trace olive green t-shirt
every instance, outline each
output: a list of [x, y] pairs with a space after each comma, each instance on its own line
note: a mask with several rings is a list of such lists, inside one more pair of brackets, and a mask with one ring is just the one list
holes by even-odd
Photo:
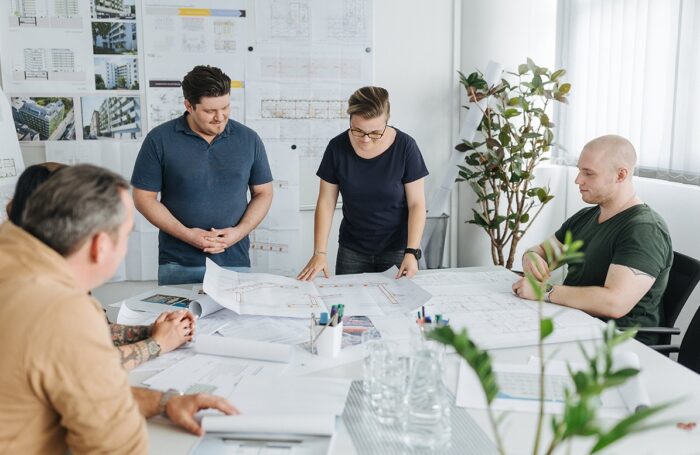
[[[666, 286], [673, 258], [673, 254], [670, 236], [664, 220], [646, 204], [640, 204], [628, 208], [602, 223], [598, 222], [601, 207], [597, 206], [584, 208], [565, 221], [555, 235], [559, 241], [563, 243], [567, 231], [571, 231], [574, 240], [583, 240], [584, 263], [570, 265], [564, 284], [571, 286], [603, 286], [606, 280], [608, 269], [612, 263], [633, 268], [657, 278], [651, 288], [628, 314], [616, 320], [619, 327], [635, 326], [658, 326], [662, 321], [661, 299]], [[647, 344], [657, 343], [657, 335], [639, 334], [636, 339]]]

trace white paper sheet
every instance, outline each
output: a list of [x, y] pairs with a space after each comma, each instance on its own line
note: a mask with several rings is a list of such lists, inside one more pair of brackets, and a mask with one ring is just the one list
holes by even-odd
[[[539, 413], [539, 360], [533, 359], [527, 364], [493, 364], [493, 368], [499, 388], [499, 392], [492, 404], [493, 409], [501, 411], [513, 411]], [[561, 414], [564, 408], [564, 389], [573, 390], [574, 386], [564, 362], [558, 361], [549, 361], [547, 367], [547, 371], [545, 375], [545, 412]], [[475, 373], [465, 362], [461, 362], [456, 397], [456, 405], [463, 407], [486, 409], [486, 404], [485, 396]], [[608, 390], [601, 397], [602, 405], [600, 412], [601, 417], [608, 418], [618, 418], [625, 415], [627, 411], [619, 394], [614, 390]]]
[[174, 287], [161, 286], [137, 295], [126, 300], [125, 302], [131, 309], [155, 312], [170, 311], [182, 309], [187, 309], [192, 300], [192, 292], [191, 290]]
[[[513, 294], [511, 285], [521, 277], [507, 270], [496, 268], [492, 271], [474, 272], [448, 272], [444, 271], [428, 273], [419, 272], [414, 281], [422, 285], [434, 296], [425, 307], [427, 312], [432, 315], [439, 314], [448, 319], [454, 330], [467, 329], [471, 338], [483, 349], [490, 349], [536, 345], [539, 338], [538, 302], [521, 299]], [[601, 338], [603, 323], [581, 311], [553, 304], [545, 304], [543, 306], [543, 316], [553, 318], [555, 331], [544, 341], [549, 344], [561, 342]]]
[[118, 313], [116, 323], [124, 325], [151, 325], [157, 318], [160, 313], [142, 310], [135, 310], [130, 308], [126, 304], [122, 304]]
[[23, 158], [15, 130], [11, 107], [6, 96], [0, 86], [0, 143], [4, 144], [0, 152], [0, 208], [0, 222], [5, 220], [6, 214], [4, 209], [14, 193], [15, 185], [18, 178], [24, 169], [24, 165]]
[[296, 415], [301, 412], [311, 414], [341, 415], [343, 411], [351, 383], [349, 379], [303, 377], [268, 377], [246, 376], [239, 381], [232, 394], [226, 397], [245, 415]]
[[172, 388], [188, 393], [198, 393], [203, 392], [213, 394], [227, 398], [231, 396], [238, 382], [247, 376], [256, 376], [256, 381], [267, 375], [277, 376], [281, 373], [284, 367], [281, 365], [249, 360], [232, 359], [216, 356], [198, 354], [185, 359], [142, 382], [151, 388], [159, 390], [166, 390]]
[[208, 295], [203, 294], [197, 296], [193, 301], [189, 303], [189, 307], [190, 312], [196, 316], [202, 318], [210, 315], [223, 309], [224, 307], [216, 302]]
[[[637, 411], [651, 406], [651, 402], [644, 384], [639, 374], [637, 374], [617, 388], [619, 393], [629, 412], [633, 413]], [[628, 350], [627, 352], [615, 352], [613, 355], [613, 366], [615, 370], [626, 368], [633, 368], [641, 371], [641, 367], [640, 360], [637, 354]]]
[[311, 312], [318, 314], [326, 308], [312, 283], [274, 275], [254, 273], [239, 273], [223, 269], [207, 258], [203, 287], [204, 291], [218, 303], [240, 314], [251, 314], [286, 317], [310, 318]]
[[310, 326], [308, 320], [300, 318], [285, 318], [264, 316], [244, 315], [236, 315], [236, 317], [230, 319], [229, 324], [218, 331], [223, 336], [228, 337], [291, 345], [301, 344], [309, 341], [310, 333]]
[[385, 272], [344, 275], [337, 275], [330, 278], [316, 278], [314, 282], [326, 306], [330, 308], [332, 305], [345, 304], [344, 314], [350, 316], [356, 315], [373, 316], [378, 315], [404, 313], [419, 307], [430, 300], [431, 294], [410, 279], [403, 277], [397, 280], [395, 277], [399, 269], [395, 266]]
[[240, 432], [263, 433], [278, 433], [302, 435], [316, 435], [329, 436], [333, 434], [335, 430], [336, 416], [332, 414], [318, 414], [300, 413], [296, 415], [248, 415], [244, 414], [231, 416], [215, 415], [207, 415], [202, 418], [202, 426], [206, 432]]
[[289, 345], [217, 336], [213, 336], [199, 335], [195, 342], [195, 349], [200, 353], [214, 355], [267, 361], [288, 363], [291, 358], [291, 349]]

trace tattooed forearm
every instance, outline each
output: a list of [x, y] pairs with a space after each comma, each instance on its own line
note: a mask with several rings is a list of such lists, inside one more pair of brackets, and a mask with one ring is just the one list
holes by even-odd
[[631, 267], [627, 266], [628, 269], [636, 276], [647, 276], [652, 278], [656, 278], [651, 275], [647, 273]]
[[160, 349], [153, 339], [150, 338], [140, 341], [136, 343], [119, 346], [117, 349], [119, 350], [122, 365], [128, 372], [144, 362], [152, 359], [158, 356]]
[[112, 340], [115, 346], [121, 346], [143, 340], [150, 336], [151, 326], [133, 326], [118, 324], [111, 324], [110, 328]]

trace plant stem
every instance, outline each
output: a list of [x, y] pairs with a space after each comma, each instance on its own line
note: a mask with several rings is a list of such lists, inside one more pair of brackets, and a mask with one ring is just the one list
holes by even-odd
[[[540, 335], [538, 345], [538, 352], [540, 365], [539, 390], [539, 411], [538, 420], [533, 451], [533, 455], [538, 455], [544, 416], [545, 385], [545, 367], [544, 350], [543, 345], [544, 341], [541, 334], [541, 327], [540, 330]], [[542, 308], [543, 304], [542, 301], [538, 301], [538, 320], [542, 322], [543, 314]]]
[[490, 404], [487, 407], [487, 412], [488, 416], [492, 429], [498, 450], [500, 455], [507, 455], [504, 448], [503, 444], [502, 439], [499, 432], [498, 426], [494, 417], [492, 408]]

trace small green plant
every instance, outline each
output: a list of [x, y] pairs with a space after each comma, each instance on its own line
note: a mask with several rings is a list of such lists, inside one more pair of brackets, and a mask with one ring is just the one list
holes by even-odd
[[534, 169], [539, 163], [547, 159], [547, 154], [554, 142], [553, 124], [547, 112], [551, 102], [566, 103], [571, 84], [560, 81], [566, 71], [562, 69], [554, 71], [536, 65], [529, 57], [526, 63], [519, 65], [517, 73], [510, 72], [495, 86], [489, 86], [481, 72], [477, 71], [466, 76], [460, 72], [460, 80], [470, 100], [487, 99], [486, 107], [482, 110], [483, 116], [477, 130], [481, 136], [473, 142], [464, 140], [454, 148], [466, 153], [465, 165], [460, 166], [458, 181], [468, 181], [477, 197], [478, 209], [473, 210], [473, 217], [468, 222], [483, 228], [490, 238], [493, 264], [512, 268], [518, 243], [544, 207], [554, 196], [550, 194], [549, 187], [533, 187]]
[[[589, 453], [596, 453], [632, 433], [644, 431], [657, 425], [645, 423], [648, 417], [668, 407], [668, 403], [641, 410], [621, 420], [611, 427], [603, 427], [598, 420], [598, 409], [602, 393], [607, 389], [618, 386], [640, 372], [632, 368], [615, 369], [612, 360], [613, 349], [636, 334], [633, 330], [617, 332], [614, 321], [609, 321], [604, 330], [602, 340], [591, 355], [580, 345], [581, 351], [586, 362], [586, 368], [579, 371], [568, 370], [574, 385], [573, 390], [565, 389], [564, 410], [562, 416], [551, 416], [552, 438], [544, 453], [550, 455], [560, 446], [576, 437], [591, 437], [596, 439]], [[495, 437], [495, 441], [500, 454], [506, 454], [499, 428], [499, 424], [491, 406], [500, 391], [488, 352], [482, 350], [471, 340], [465, 328], [456, 334], [449, 325], [435, 329], [427, 334], [430, 338], [452, 347], [475, 372], [486, 397], [488, 417]], [[543, 346], [544, 340], [554, 332], [554, 321], [550, 318], [544, 318], [542, 311], [545, 285], [526, 273], [526, 278], [532, 287], [539, 303], [539, 415], [532, 455], [540, 455], [542, 426], [544, 421], [545, 383], [545, 373], [546, 363]], [[545, 249], [547, 264], [551, 270], [565, 264], [581, 261], [584, 255], [579, 251], [583, 242], [574, 240], [568, 231], [562, 249], [555, 249], [547, 245]]]

